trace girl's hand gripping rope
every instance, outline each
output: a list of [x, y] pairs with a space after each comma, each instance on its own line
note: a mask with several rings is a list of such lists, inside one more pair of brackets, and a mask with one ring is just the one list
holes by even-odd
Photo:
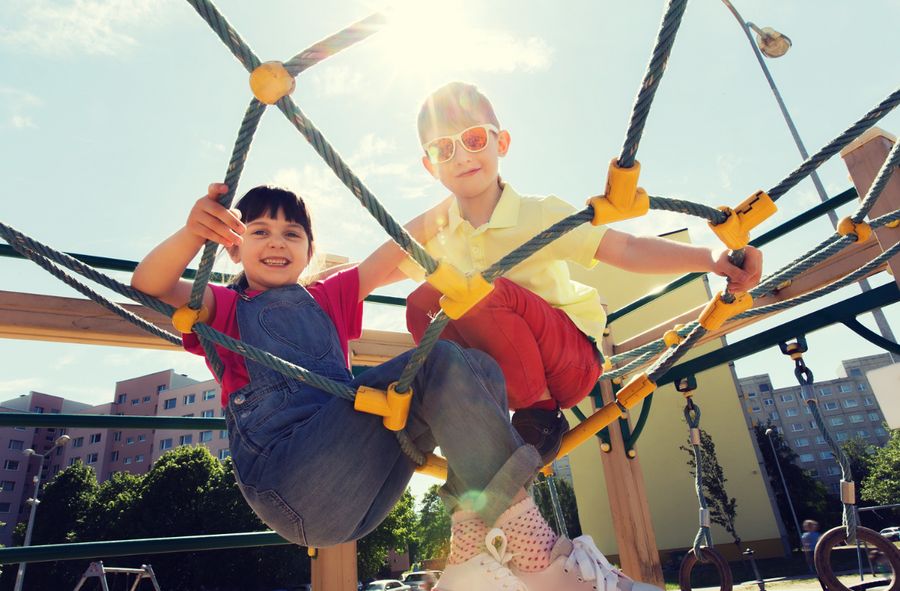
[[246, 227], [240, 220], [240, 212], [236, 209], [226, 209], [218, 201], [221, 195], [227, 193], [228, 187], [222, 183], [213, 183], [209, 185], [207, 194], [196, 202], [190, 212], [185, 225], [189, 232], [205, 240], [210, 240], [229, 248], [240, 243]]

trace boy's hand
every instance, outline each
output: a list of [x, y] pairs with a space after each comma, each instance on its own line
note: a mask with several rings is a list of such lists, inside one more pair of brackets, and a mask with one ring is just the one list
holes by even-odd
[[732, 251], [722, 250], [714, 257], [713, 272], [728, 279], [727, 291], [732, 293], [739, 292], [745, 292], [756, 286], [760, 281], [762, 270], [762, 252], [755, 247], [747, 246], [744, 250], [744, 268], [742, 269], [732, 264], [728, 259]]
[[220, 183], [214, 183], [209, 185], [207, 194], [196, 202], [189, 214], [185, 227], [193, 234], [204, 239], [213, 241], [226, 247], [230, 247], [241, 243], [246, 226], [240, 221], [240, 211], [235, 209], [228, 210], [218, 202], [219, 197], [228, 191], [227, 185]]

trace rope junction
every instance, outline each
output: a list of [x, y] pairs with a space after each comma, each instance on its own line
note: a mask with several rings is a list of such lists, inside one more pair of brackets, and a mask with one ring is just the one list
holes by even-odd
[[[480, 274], [466, 276], [434, 260], [385, 209], [289, 96], [297, 74], [378, 31], [386, 20], [380, 13], [373, 14], [283, 62], [261, 62], [209, 0], [187, 0], [250, 74], [254, 94], [242, 120], [224, 178], [229, 190], [218, 201], [229, 208], [235, 194], [254, 134], [267, 106], [275, 104], [376, 221], [427, 272], [428, 280], [444, 293], [442, 306], [391, 392], [401, 397], [413, 395], [409, 386], [447, 324], [490, 292], [492, 282], [532, 254], [583, 223], [605, 224], [642, 215], [651, 209], [678, 212], [707, 219], [713, 232], [733, 251], [733, 262], [741, 264], [750, 231], [776, 212], [774, 203], [815, 169], [863, 133], [900, 103], [900, 89], [896, 90], [870, 112], [767, 192], [758, 191], [734, 208], [715, 208], [688, 201], [647, 195], [637, 184], [641, 166], [635, 158], [643, 130], [686, 6], [686, 0], [669, 0], [652, 55], [635, 102], [620, 156], [611, 162], [604, 195], [591, 198], [587, 207], [543, 231]], [[900, 220], [899, 210], [865, 223], [863, 219], [878, 198], [900, 158], [896, 145], [855, 213], [846, 220], [835, 234], [765, 279], [748, 294], [719, 293], [698, 320], [670, 332], [668, 341], [661, 339], [610, 358], [616, 369], [605, 373], [601, 379], [622, 378], [650, 362], [658, 353], [663, 352], [650, 368], [627, 383], [610, 403], [580, 425], [594, 429], [581, 440], [585, 440], [652, 394], [658, 381], [705, 335], [728, 321], [779, 311], [815, 299], [874, 271], [898, 251], [896, 245], [846, 277], [808, 294], [752, 310], [752, 298], [778, 292], [778, 287], [857, 241], [865, 240], [872, 230]], [[0, 234], [10, 246], [93, 300], [145, 330], [178, 345], [181, 339], [147, 322], [81, 284], [59, 267], [67, 268], [169, 317], [180, 313], [171, 306], [104, 275], [72, 257], [41, 244], [0, 221]], [[218, 377], [223, 369], [214, 345], [229, 349], [285, 375], [359, 404], [361, 399], [353, 389], [229, 337], [198, 320], [203, 294], [211, 277], [217, 244], [206, 242], [192, 288], [188, 329], [196, 332]], [[404, 452], [422, 467], [430, 460], [415, 447], [403, 429], [408, 405], [395, 407], [386, 393], [385, 425], [392, 424]], [[582, 441], [566, 441], [560, 453], [561, 457]], [[274, 81], [260, 83], [260, 71]]]

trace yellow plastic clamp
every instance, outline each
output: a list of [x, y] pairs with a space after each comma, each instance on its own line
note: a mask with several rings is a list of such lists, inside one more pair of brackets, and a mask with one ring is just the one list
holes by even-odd
[[656, 384], [649, 379], [646, 373], [638, 374], [624, 386], [616, 395], [616, 401], [622, 406], [629, 409], [645, 398], [656, 389]]
[[725, 206], [718, 208], [728, 216], [724, 222], [717, 225], [709, 222], [710, 228], [728, 248], [735, 250], [744, 248], [750, 241], [749, 232], [777, 211], [776, 205], [764, 191], [758, 191], [749, 197], [733, 210]]
[[885, 227], [893, 229], [898, 227], [899, 225], [900, 227], [900, 220], [895, 220], [885, 224]]
[[733, 294], [735, 298], [733, 303], [726, 303], [723, 299], [723, 292], [718, 292], [708, 304], [699, 317], [699, 324], [708, 331], [715, 330], [721, 327], [726, 321], [734, 316], [752, 308], [753, 303], [752, 296], [748, 293], [741, 293]]
[[433, 477], [439, 480], [445, 481], [447, 479], [448, 471], [448, 464], [446, 459], [440, 456], [433, 454], [427, 454], [425, 463], [416, 468], [416, 472], [424, 475]]
[[804, 351], [803, 351], [798, 343], [789, 343], [786, 347], [786, 352], [792, 360], [796, 360], [801, 359]]
[[309, 557], [313, 559], [317, 558], [318, 554], [318, 552], [317, 548], [313, 547], [308, 547], [308, 548], [307, 552]]
[[837, 227], [837, 233], [842, 236], [845, 236], [852, 233], [857, 236], [856, 242], [866, 242], [870, 237], [871, 239], [872, 231], [871, 227], [867, 222], [854, 223], [849, 216], [841, 219]]
[[191, 309], [187, 304], [179, 308], [172, 314], [172, 323], [175, 328], [183, 334], [192, 333], [194, 324], [198, 322], [206, 322], [209, 317], [209, 311], [207, 307], [203, 306], [198, 310]]
[[412, 388], [404, 393], [397, 393], [396, 388], [397, 383], [393, 382], [388, 388], [387, 392], [364, 386], [360, 386], [357, 391], [354, 406], [355, 410], [384, 417], [383, 423], [386, 428], [393, 431], [401, 431], [405, 426], [412, 398]]
[[604, 357], [603, 361], [602, 368], [603, 373], [607, 373], [613, 369], [613, 365], [611, 360], [607, 357]]
[[614, 158], [609, 165], [605, 194], [590, 198], [587, 203], [594, 208], [594, 216], [591, 222], [594, 226], [642, 216], [649, 211], [649, 196], [645, 190], [637, 186], [640, 170], [640, 163], [635, 161], [631, 168], [620, 168]]
[[485, 280], [480, 273], [467, 276], [451, 265], [445, 262], [440, 262], [436, 270], [426, 277], [426, 281], [440, 291], [443, 295], [440, 300], [441, 309], [452, 319], [457, 319], [461, 317], [476, 304], [493, 291], [493, 285]]
[[681, 336], [678, 331], [682, 329], [685, 325], [679, 324], [673, 327], [672, 329], [665, 332], [662, 338], [667, 348], [669, 348], [677, 345], [683, 341], [684, 337]]
[[255, 97], [265, 104], [272, 105], [282, 98], [292, 93], [295, 89], [296, 81], [289, 73], [281, 62], [275, 61], [270, 61], [261, 64], [254, 69], [250, 76], [250, 87]]

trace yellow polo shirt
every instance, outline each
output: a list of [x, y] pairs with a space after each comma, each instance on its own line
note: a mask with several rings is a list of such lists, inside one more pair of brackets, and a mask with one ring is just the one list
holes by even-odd
[[[455, 199], [450, 206], [447, 225], [432, 239], [423, 246], [437, 261], [445, 261], [465, 273], [482, 272], [506, 255], [548, 227], [578, 211], [570, 204], [554, 196], [541, 197], [521, 196], [507, 182], [490, 220], [478, 229], [462, 218]], [[562, 309], [582, 332], [599, 343], [605, 326], [606, 318], [597, 289], [572, 281], [567, 262], [573, 262], [589, 269], [597, 263], [593, 256], [607, 227], [584, 223], [545, 246], [508, 271], [504, 277], [537, 294], [554, 307]], [[424, 269], [408, 257], [399, 268], [411, 278], [421, 282], [424, 278]]]

